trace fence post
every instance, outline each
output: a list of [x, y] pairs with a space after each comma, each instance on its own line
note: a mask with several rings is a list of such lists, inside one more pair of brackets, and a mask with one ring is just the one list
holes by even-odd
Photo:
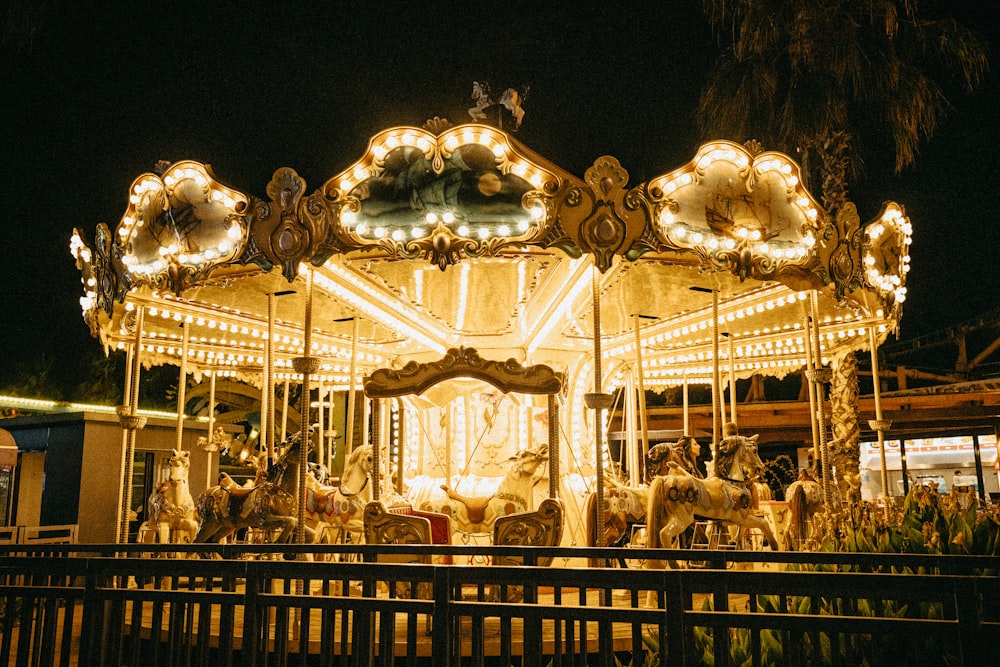
[[[460, 664], [461, 655], [460, 634], [457, 641], [454, 640], [451, 598], [451, 588], [450, 567], [435, 566], [433, 580], [434, 612], [432, 630], [432, 644], [435, 649], [435, 662], [445, 667], [455, 664]], [[441, 650], [440, 656], [436, 650]]]
[[953, 577], [956, 614], [959, 626], [959, 635], [961, 648], [962, 664], [968, 665], [989, 664], [985, 648], [986, 644], [981, 636], [980, 615], [980, 594], [974, 577]]
[[[262, 585], [261, 568], [254, 563], [248, 561], [245, 566], [245, 577], [244, 598], [243, 602], [244, 614], [241, 651], [242, 655], [241, 663], [247, 667], [254, 667], [262, 662], [258, 653], [261, 645], [260, 636], [260, 621], [262, 613], [258, 606], [259, 602], [258, 598]], [[268, 643], [264, 640], [263, 645], [266, 653]]]
[[662, 622], [666, 630], [666, 660], [664, 660], [664, 645], [660, 645], [660, 664], [682, 666], [687, 664], [685, 652], [686, 638], [689, 632], [686, 619], [685, 611], [688, 605], [684, 603], [684, 594], [680, 572], [668, 569], [664, 570], [662, 587], [665, 596], [664, 605], [664, 618]]

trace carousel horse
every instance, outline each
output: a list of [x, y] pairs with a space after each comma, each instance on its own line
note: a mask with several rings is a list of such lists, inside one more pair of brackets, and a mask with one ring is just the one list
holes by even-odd
[[189, 543], [194, 541], [198, 528], [198, 516], [188, 482], [190, 463], [190, 451], [173, 449], [169, 462], [169, 474], [167, 479], [159, 484], [148, 499], [148, 518], [145, 531], [140, 531], [145, 537], [146, 543]]
[[[623, 485], [608, 477], [605, 482], [605, 527], [603, 544], [607, 546], [623, 546], [631, 536], [631, 528], [644, 524], [649, 490], [648, 486], [632, 487]], [[693, 437], [683, 435], [676, 443], [659, 443], [649, 449], [646, 468], [647, 482], [656, 476], [669, 473], [671, 462], [696, 477], [703, 477], [696, 463], [701, 448]], [[585, 534], [589, 546], [597, 546], [596, 515], [596, 493], [589, 493], [585, 501], [584, 508]]]
[[201, 525], [195, 538], [196, 542], [220, 543], [242, 528], [255, 528], [265, 531], [280, 530], [275, 543], [289, 542], [294, 535], [298, 523], [296, 499], [300, 440], [300, 433], [296, 432], [289, 439], [283, 454], [268, 469], [265, 477], [250, 487], [241, 487], [220, 474], [220, 485], [208, 489], [198, 497], [197, 509], [201, 517]]
[[[789, 508], [790, 518], [784, 541], [787, 549], [795, 551], [808, 549], [810, 545], [817, 543], [822, 531], [820, 526], [813, 521], [814, 516], [824, 510], [823, 487], [806, 469], [802, 469], [797, 480], [791, 483], [785, 491], [785, 498]], [[831, 485], [832, 500], [837, 507], [841, 502], [839, 490], [836, 485]]]
[[366, 444], [354, 448], [345, 463], [344, 472], [336, 486], [326, 484], [312, 475], [307, 475], [305, 517], [306, 524], [313, 532], [314, 541], [320, 540], [325, 532], [323, 528], [339, 529], [341, 536], [345, 533], [364, 534], [363, 510], [373, 497], [370, 478], [373, 467], [373, 450], [371, 445]]
[[[650, 486], [646, 513], [647, 548], [660, 548], [672, 545], [681, 534], [699, 518], [719, 520], [745, 528], [759, 529], [773, 549], [779, 548], [768, 522], [755, 512], [751, 487], [752, 478], [764, 471], [764, 465], [757, 452], [756, 436], [749, 437], [732, 435], [719, 443], [713, 475], [705, 479], [700, 479], [688, 473], [675, 464], [670, 464], [670, 474], [656, 477]], [[663, 560], [647, 562], [648, 567], [662, 567]]]
[[473, 107], [468, 109], [471, 119], [478, 121], [485, 120], [487, 116], [485, 109], [496, 104], [502, 105], [510, 111], [515, 121], [515, 130], [520, 128], [525, 112], [522, 107], [523, 102], [527, 94], [527, 87], [523, 93], [512, 87], [506, 89], [495, 102], [492, 97], [488, 82], [473, 82], [471, 97], [477, 104]]
[[535, 475], [540, 466], [548, 460], [548, 445], [542, 445], [532, 450], [522, 450], [510, 458], [511, 466], [500, 483], [496, 492], [489, 496], [473, 497], [466, 497], [453, 490], [447, 485], [440, 485], [447, 498], [439, 508], [431, 501], [424, 501], [417, 509], [443, 513], [449, 515], [456, 529], [466, 533], [492, 533], [494, 523], [497, 517], [531, 509], [532, 490], [536, 482]]

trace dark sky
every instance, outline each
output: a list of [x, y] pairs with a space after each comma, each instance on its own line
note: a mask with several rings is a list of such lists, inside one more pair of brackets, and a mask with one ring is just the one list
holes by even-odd
[[[520, 141], [579, 176], [599, 155], [615, 155], [637, 183], [687, 163], [702, 140], [694, 119], [695, 101], [714, 50], [696, 2], [663, 1], [644, 8], [571, 4], [546, 8], [545, 3], [246, 2], [240, 3], [113, 3], [115, 11], [95, 9], [92, 3], [14, 1], [11, 7], [32, 6], [31, 32], [16, 28], [2, 43], [0, 134], [2, 154], [2, 319], [0, 325], [0, 373], [11, 373], [22, 360], [44, 353], [68, 374], [81, 350], [93, 345], [77, 304], [83, 290], [68, 247], [72, 230], [79, 226], [90, 240], [99, 221], [114, 227], [124, 211], [131, 181], [161, 160], [192, 159], [211, 164], [220, 182], [260, 197], [276, 168], [290, 166], [307, 180], [309, 192], [360, 156], [372, 134], [399, 124], [419, 125], [434, 115], [464, 123], [473, 80], [487, 79], [495, 89], [531, 84]], [[994, 264], [1000, 173], [998, 115], [1000, 78], [995, 70], [976, 97], [955, 96], [953, 111], [920, 156], [918, 167], [895, 178], [884, 164], [869, 163], [865, 179], [850, 190], [864, 221], [875, 216], [883, 199], [903, 203], [915, 228], [908, 297], [904, 308], [903, 337], [930, 332], [997, 306]], [[996, 40], [997, 25], [975, 25]], [[975, 3], [956, 3], [972, 19]]]

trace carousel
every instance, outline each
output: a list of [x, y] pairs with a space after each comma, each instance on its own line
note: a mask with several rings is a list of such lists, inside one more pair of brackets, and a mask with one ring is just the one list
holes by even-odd
[[[711, 388], [714, 432], [701, 445], [719, 444], [727, 417], [726, 391], [740, 379], [808, 372], [818, 470], [829, 503], [834, 459], [853, 444], [836, 429], [847, 418], [824, 412], [826, 392], [857, 381], [850, 361], [857, 351], [875, 350], [897, 328], [905, 295], [910, 225], [901, 206], [890, 202], [865, 223], [849, 202], [830, 214], [807, 189], [799, 165], [783, 154], [721, 140], [704, 143], [686, 165], [636, 185], [615, 157], [600, 157], [582, 176], [566, 172], [495, 126], [432, 119], [422, 127], [393, 127], [371, 138], [366, 152], [312, 191], [292, 168], [277, 169], [261, 196], [217, 181], [207, 165], [185, 160], [137, 177], [128, 192], [124, 214], [113, 228], [101, 222], [92, 235], [76, 230], [70, 245], [84, 282], [83, 317], [106, 351], [129, 355], [129, 383], [119, 414], [123, 430], [122, 513], [127, 515], [131, 457], [141, 430], [137, 389], [140, 369], [169, 363], [180, 368], [179, 413], [184, 414], [187, 380], [213, 387], [205, 414], [213, 433], [215, 383], [238, 380], [260, 389], [261, 418], [258, 455], [264, 467], [277, 467], [294, 432], [312, 447], [295, 447], [294, 483], [283, 482], [297, 511], [297, 540], [312, 539], [306, 486], [342, 491], [341, 508], [352, 496], [449, 515], [455, 536], [463, 541], [489, 540], [496, 517], [536, 510], [555, 499], [563, 512], [562, 544], [584, 544], [582, 500], [589, 494], [605, 498], [610, 479], [640, 487], [649, 446], [642, 398], [648, 390], [705, 385]], [[609, 416], [615, 394], [625, 397], [619, 408], [631, 417], [625, 460], [613, 470], [607, 449]], [[367, 451], [364, 479], [348, 484], [356, 451]], [[319, 464], [342, 482], [309, 478], [307, 463]], [[341, 434], [332, 429], [334, 406], [348, 424]], [[298, 388], [298, 405], [288, 405], [291, 385]], [[607, 503], [596, 503], [599, 526]]]

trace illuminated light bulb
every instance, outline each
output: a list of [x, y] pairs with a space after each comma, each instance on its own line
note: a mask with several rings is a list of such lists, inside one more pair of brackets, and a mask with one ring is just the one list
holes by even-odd
[[366, 178], [367, 174], [363, 166], [359, 165], [353, 170], [353, 178], [357, 181], [362, 181]]
[[478, 237], [481, 239], [485, 239], [490, 236], [490, 232], [488, 228], [483, 227], [478, 229]]
[[505, 224], [498, 226], [497, 232], [499, 236], [510, 236], [510, 227]]
[[455, 222], [456, 218], [454, 212], [450, 211], [445, 211], [442, 216], [443, 221], [446, 225]]
[[422, 228], [418, 227], [414, 227], [411, 231], [412, 238], [420, 238], [426, 235], [426, 231]]
[[698, 232], [697, 232], [692, 235], [692, 241], [695, 243], [700, 243], [702, 242], [704, 237], [703, 237], [702, 233]]
[[402, 229], [397, 229], [392, 232], [391, 236], [393, 240], [398, 241], [402, 241], [405, 235]]
[[468, 237], [469, 235], [469, 229], [466, 225], [462, 225], [457, 228], [456, 232], [459, 236]]

